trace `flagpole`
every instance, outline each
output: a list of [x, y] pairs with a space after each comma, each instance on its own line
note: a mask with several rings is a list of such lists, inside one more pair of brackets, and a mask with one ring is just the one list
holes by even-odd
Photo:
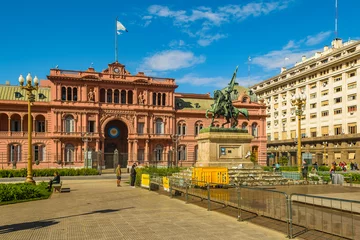
[[117, 40], [118, 36], [117, 31], [117, 25], [118, 17], [116, 17], [115, 26], [115, 62], [118, 62], [118, 47]]

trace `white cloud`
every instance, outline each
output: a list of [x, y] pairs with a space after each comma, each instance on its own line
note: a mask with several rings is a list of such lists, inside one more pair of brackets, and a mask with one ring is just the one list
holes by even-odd
[[[148, 7], [148, 11], [149, 15], [143, 17], [143, 19], [150, 16], [168, 18], [172, 19], [175, 26], [181, 27], [183, 32], [187, 33], [191, 37], [198, 37], [198, 43], [202, 46], [207, 46], [213, 42], [227, 36], [226, 34], [217, 33], [217, 34], [208, 32], [214, 27], [218, 27], [225, 23], [231, 22], [232, 20], [237, 21], [244, 20], [249, 17], [257, 17], [287, 8], [289, 4], [292, 0], [279, 0], [272, 2], [265, 3], [267, 2], [250, 3], [243, 5], [227, 5], [214, 9], [204, 6], [197, 7], [188, 11], [180, 10], [172, 11], [169, 7], [160, 5], [152, 5]], [[188, 29], [195, 22], [201, 23], [202, 28], [194, 33]]]
[[332, 33], [331, 31], [326, 31], [328, 32], [321, 32], [314, 36], [307, 36], [305, 44], [308, 46], [311, 46], [316, 45], [322, 42], [328, 38]]
[[[229, 77], [224, 77], [220, 76], [214, 77], [201, 77], [195, 74], [187, 74], [181, 78], [177, 79], [176, 80], [177, 83], [184, 84], [189, 84], [195, 86], [208, 86], [220, 88], [224, 88], [230, 82], [231, 78]], [[255, 76], [250, 79], [247, 77], [238, 77], [236, 81], [237, 82], [238, 82], [240, 86], [246, 87], [254, 84], [261, 80], [259, 76]]]
[[326, 32], [321, 32], [317, 34], [312, 36], [308, 36], [305, 38], [298, 41], [291, 40], [280, 50], [274, 50], [267, 53], [261, 56], [253, 57], [252, 62], [255, 64], [265, 68], [265, 70], [269, 70], [278, 69], [285, 66], [293, 65], [296, 63], [301, 61], [302, 56], [311, 57], [317, 52], [322, 50], [320, 49], [307, 49], [308, 46], [313, 46], [319, 44], [328, 38], [332, 31], [328, 31]]
[[189, 51], [172, 50], [168, 50], [157, 53], [150, 57], [145, 58], [142, 65], [141, 69], [147, 69], [151, 71], [161, 71], [176, 70], [190, 67], [199, 64], [204, 63], [206, 59], [203, 55], [195, 56], [193, 52]]
[[173, 48], [186, 46], [185, 45], [185, 42], [182, 40], [172, 40], [171, 42], [170, 40], [169, 47]]

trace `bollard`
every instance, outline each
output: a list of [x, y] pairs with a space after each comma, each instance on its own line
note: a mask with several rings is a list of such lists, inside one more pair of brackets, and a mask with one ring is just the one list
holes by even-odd
[[185, 200], [186, 205], [188, 202], [188, 185], [185, 181], [185, 190], [186, 188], [185, 198], [186, 202]]
[[289, 220], [288, 218], [289, 224], [289, 239], [292, 239], [293, 237], [293, 233], [292, 218], [292, 208], [291, 199], [291, 195], [287, 198], [288, 204], [287, 203], [288, 207], [288, 212]]
[[240, 188], [237, 188], [237, 192], [238, 208], [238, 221], [242, 221], [241, 216], [241, 195]]
[[208, 198], [208, 209], [206, 210], [210, 211], [211, 209], [210, 210], [211, 206], [211, 204], [210, 200], [211, 202], [210, 197], [210, 185], [211, 184], [207, 183]]
[[169, 189], [170, 197], [172, 198], [173, 197], [172, 194], [172, 182], [170, 178], [169, 183]]

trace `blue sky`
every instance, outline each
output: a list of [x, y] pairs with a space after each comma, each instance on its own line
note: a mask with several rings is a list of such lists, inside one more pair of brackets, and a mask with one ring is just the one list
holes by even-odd
[[[116, 15], [129, 32], [118, 36], [119, 60], [133, 74], [142, 71], [151, 76], [170, 77], [176, 79], [179, 86], [177, 92], [206, 93], [225, 86], [230, 79], [235, 67], [239, 64], [238, 79], [239, 85], [248, 86], [279, 73], [281, 67], [285, 65], [289, 67], [301, 59], [302, 55], [309, 55], [329, 44], [334, 37], [335, 0], [301, 0], [217, 1], [213, 0], [205, 1], [194, 0], [172, 1], [147, 1], [143, 0], [121, 1], [86, 1], [80, 0], [46, 1], [38, 0], [28, 1], [7, 1], [0, 6], [0, 83], [4, 84], [7, 80], [16, 85], [19, 74], [33, 73], [44, 80], [50, 69], [58, 65], [60, 69], [75, 70], [86, 70], [92, 63], [96, 70], [100, 71], [106, 68], [108, 63], [114, 62], [114, 40]], [[356, 17], [360, 4], [358, 0], [339, 0], [339, 35], [343, 40], [358, 39], [359, 35]], [[251, 71], [248, 79], [248, 56], [251, 56]]]

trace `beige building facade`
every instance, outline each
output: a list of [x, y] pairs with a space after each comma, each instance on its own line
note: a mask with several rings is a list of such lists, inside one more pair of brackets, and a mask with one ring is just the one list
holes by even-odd
[[304, 111], [301, 117], [301, 152], [312, 154], [312, 161], [321, 164], [328, 164], [334, 161], [360, 162], [360, 134], [359, 129], [360, 113], [357, 109], [360, 86], [359, 79], [360, 69], [360, 41], [352, 41], [344, 42], [340, 39], [334, 39], [331, 47], [325, 46], [322, 52], [318, 52], [310, 58], [302, 57], [301, 61], [289, 69], [282, 68], [280, 74], [259, 83], [251, 87], [259, 99], [263, 99], [267, 107], [266, 131], [267, 137], [267, 163], [271, 164], [283, 156], [287, 157], [291, 165], [296, 164], [297, 142], [298, 131], [297, 126], [296, 106], [292, 104], [291, 98], [296, 94], [305, 94], [307, 98], [303, 109]]

